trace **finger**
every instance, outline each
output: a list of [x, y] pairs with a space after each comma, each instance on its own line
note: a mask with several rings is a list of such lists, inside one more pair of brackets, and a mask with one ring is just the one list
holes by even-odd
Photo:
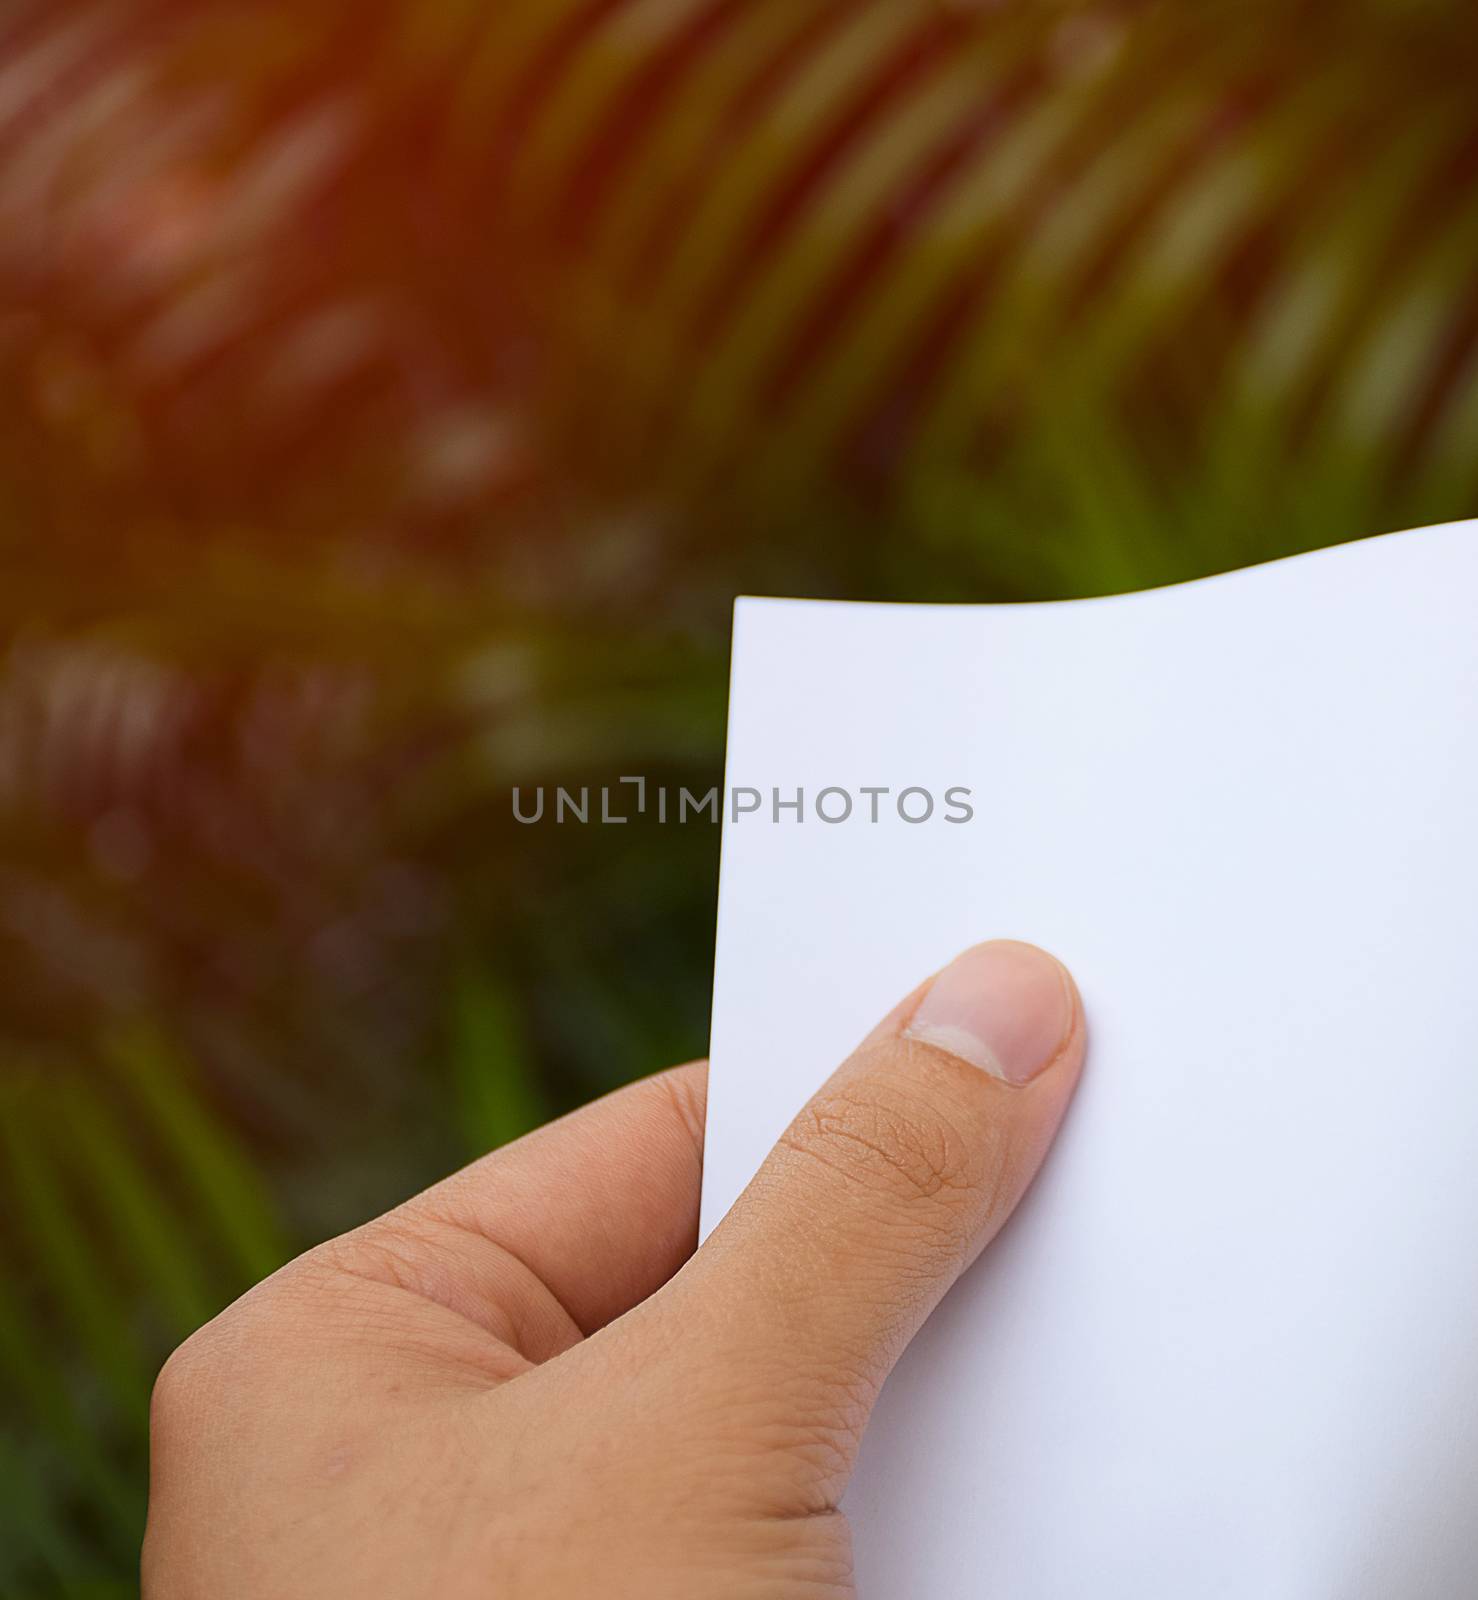
[[726, 1384], [749, 1381], [784, 1410], [836, 1429], [847, 1462], [878, 1389], [903, 1348], [950, 1286], [1002, 1226], [1036, 1173], [1071, 1097], [1085, 1051], [1082, 1009], [1072, 978], [1056, 960], [1030, 945], [997, 941], [968, 950], [886, 1020], [803, 1110], [669, 1297], [700, 1306], [713, 1333], [706, 1356]]
[[488, 1155], [335, 1245], [378, 1276], [388, 1262], [398, 1283], [474, 1319], [534, 1361], [547, 1359], [647, 1298], [676, 1272], [696, 1247], [707, 1067], [697, 1062], [632, 1084]]

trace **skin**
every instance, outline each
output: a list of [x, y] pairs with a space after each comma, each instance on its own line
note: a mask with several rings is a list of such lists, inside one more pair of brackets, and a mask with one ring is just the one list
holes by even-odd
[[[849, 1529], [839, 1506], [873, 1402], [896, 1358], [955, 1279], [994, 1237], [1033, 1178], [1071, 1096], [1085, 1049], [1081, 1003], [1065, 971], [1032, 947], [991, 944], [960, 958], [938, 993], [984, 1008], [984, 1031], [1010, 1056], [1035, 1055], [1029, 1082], [1006, 1082], [967, 1042], [923, 1025], [930, 983], [899, 1004], [804, 1109], [702, 1250], [696, 1244], [706, 1069], [692, 1064], [628, 1087], [493, 1154], [384, 1216], [299, 1258], [249, 1293], [175, 1352], [155, 1388], [150, 1513], [142, 1566], [146, 1600], [422, 1600], [550, 1600], [589, 1595], [636, 1600], [842, 1600], [855, 1594]], [[1064, 1009], [1049, 1018], [1048, 970]]]

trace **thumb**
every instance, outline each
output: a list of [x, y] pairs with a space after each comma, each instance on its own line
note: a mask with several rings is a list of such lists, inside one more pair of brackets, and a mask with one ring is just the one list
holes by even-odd
[[888, 1017], [799, 1114], [741, 1198], [672, 1289], [702, 1312], [707, 1360], [730, 1394], [739, 1385], [759, 1406], [773, 1408], [783, 1438], [787, 1419], [825, 1431], [841, 1489], [878, 1388], [905, 1346], [954, 1281], [1000, 1229], [1035, 1175], [1072, 1095], [1084, 1053], [1084, 1024], [1077, 990], [1063, 965], [1034, 946], [999, 940], [966, 951]]

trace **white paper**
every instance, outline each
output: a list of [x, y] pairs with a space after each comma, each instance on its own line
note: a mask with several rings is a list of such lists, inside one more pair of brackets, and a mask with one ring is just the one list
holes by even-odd
[[[1478, 1593], [1478, 523], [1453, 525], [1359, 543], [1173, 588], [1108, 599], [1022, 606], [941, 607], [742, 600], [736, 611], [727, 784], [762, 791], [765, 809], [724, 825], [704, 1211], [711, 1229], [801, 1103], [893, 1003], [966, 944], [998, 935], [1037, 941], [1069, 963], [1083, 993], [1092, 1038], [1083, 1084], [1057, 1146], [1019, 1213], [912, 1346], [882, 1395], [850, 1498], [863, 1600], [1446, 1600]], [[972, 788], [973, 822], [907, 824], [884, 799], [878, 820], [825, 825], [810, 810], [818, 789]], [[773, 789], [806, 791], [806, 821], [772, 811]]]

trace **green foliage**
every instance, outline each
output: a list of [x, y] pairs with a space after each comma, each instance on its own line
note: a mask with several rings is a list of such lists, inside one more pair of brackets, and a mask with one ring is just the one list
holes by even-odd
[[204, 1107], [190, 1072], [152, 1030], [139, 1026], [83, 1056], [6, 1063], [0, 1133], [5, 1153], [0, 1261], [7, 1292], [0, 1299], [0, 1385], [16, 1434], [0, 1440], [9, 1536], [0, 1542], [0, 1593], [19, 1593], [50, 1579], [66, 1594], [103, 1594], [134, 1561], [143, 1507], [143, 1434], [153, 1377], [163, 1354], [286, 1255], [271, 1200], [237, 1142]]
[[0, 38], [0, 742], [0, 1595], [129, 1593], [142, 1511], [147, 1390], [167, 1348], [285, 1257], [582, 1099], [703, 1049], [718, 839], [709, 825], [519, 826], [510, 787], [719, 783], [729, 603], [736, 591], [951, 600], [1068, 596], [1176, 580], [1478, 507], [1478, 125], [1471, 18], [1455, 0], [1302, 0], [1292, 5], [1072, 0], [975, 7], [936, 0], [14, 0]]
[[521, 1032], [515, 1004], [508, 989], [472, 971], [463, 971], [454, 988], [451, 1061], [458, 1122], [474, 1155], [499, 1147], [528, 1132], [548, 1119], [548, 1107], [539, 1089], [536, 1067]]

